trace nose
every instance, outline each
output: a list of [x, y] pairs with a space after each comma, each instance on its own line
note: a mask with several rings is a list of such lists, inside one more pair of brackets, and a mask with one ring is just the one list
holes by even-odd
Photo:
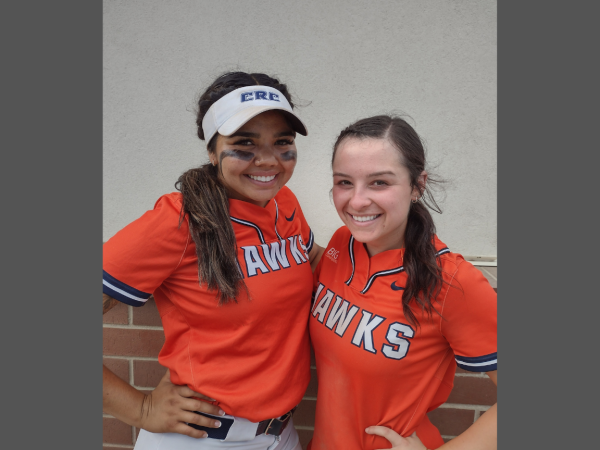
[[371, 200], [368, 196], [368, 193], [366, 189], [358, 186], [352, 190], [352, 195], [349, 202], [349, 206], [354, 210], [358, 212], [362, 209], [366, 208], [371, 204]]
[[255, 159], [255, 165], [263, 167], [268, 167], [272, 166], [277, 165], [277, 159], [275, 154], [275, 150], [272, 146], [268, 145], [263, 145], [260, 149]]

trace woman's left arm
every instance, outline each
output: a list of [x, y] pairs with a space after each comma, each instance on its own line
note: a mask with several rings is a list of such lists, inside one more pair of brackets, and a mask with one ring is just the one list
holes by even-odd
[[[497, 450], [497, 404], [494, 404], [472, 425], [460, 435], [438, 448], [440, 450]], [[421, 442], [414, 432], [412, 436], [405, 438], [389, 428], [380, 426], [370, 426], [365, 431], [369, 434], [375, 434], [386, 438], [392, 445], [392, 450], [425, 450], [426, 448]], [[497, 371], [486, 372], [487, 374], [497, 387]]]

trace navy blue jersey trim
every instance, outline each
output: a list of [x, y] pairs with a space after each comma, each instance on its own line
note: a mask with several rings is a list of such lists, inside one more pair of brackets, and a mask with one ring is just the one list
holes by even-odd
[[[395, 274], [399, 273], [405, 270], [403, 266], [394, 269], [390, 269], [385, 271], [381, 271], [374, 274], [370, 277], [365, 287], [361, 292], [361, 294], [365, 294], [369, 290], [376, 278], [383, 276]], [[436, 257], [451, 251], [447, 247], [440, 250], [436, 253]], [[353, 274], [354, 272], [354, 262], [353, 264]], [[345, 283], [349, 285], [348, 281]], [[349, 281], [353, 278], [351, 277]]]
[[436, 256], [441, 256], [443, 254], [448, 253], [450, 252], [449, 247], [448, 249], [447, 247], [442, 249], [437, 252]]
[[105, 271], [103, 269], [103, 292], [115, 299], [132, 306], [141, 306], [145, 304], [148, 298], [153, 294], [140, 291], [118, 280]]
[[278, 205], [275, 199], [273, 199], [276, 209], [275, 226], [275, 233], [279, 240], [281, 241], [282, 239], [278, 232], [277, 228], [278, 216]]
[[138, 307], [145, 305], [146, 301], [139, 301], [129, 298], [105, 285], [103, 285], [103, 293], [123, 303], [131, 306]]
[[307, 247], [306, 245], [306, 249], [307, 253], [310, 253], [311, 249], [312, 250], [314, 242], [314, 235], [312, 231], [313, 230], [310, 230], [309, 241]]
[[351, 236], [349, 242], [349, 255], [351, 260], [352, 266], [352, 272], [350, 278], [344, 283], [349, 286], [353, 278], [355, 270], [355, 265], [353, 247], [354, 238], [355, 237]]
[[251, 222], [239, 219], [232, 216], [230, 216], [230, 219], [235, 222], [239, 224], [254, 228], [256, 230], [260, 240], [262, 244], [266, 243], [263, 236], [262, 232], [259, 227], [255, 224]]
[[109, 283], [117, 288], [126, 292], [134, 297], [138, 297], [142, 299], [148, 299], [152, 294], [141, 291], [134, 288], [124, 283], [112, 276], [107, 272], [103, 269], [103, 279]]
[[403, 266], [400, 266], [400, 267], [393, 269], [378, 272], [372, 275], [368, 281], [365, 287], [361, 292], [361, 294], [365, 294], [370, 288], [375, 279], [381, 276], [383, 276], [400, 273], [401, 272], [405, 270]]
[[472, 372], [485, 372], [497, 370], [497, 352], [486, 355], [475, 357], [468, 357], [456, 355], [454, 356], [458, 366], [462, 369]]
[[497, 362], [482, 366], [468, 366], [457, 362], [457, 366], [464, 370], [471, 372], [478, 372], [476, 373], [487, 372], [496, 371], [497, 369]]
[[467, 357], [463, 356], [455, 355], [455, 357], [458, 361], [466, 363], [477, 363], [488, 362], [497, 359], [497, 352], [477, 357]]

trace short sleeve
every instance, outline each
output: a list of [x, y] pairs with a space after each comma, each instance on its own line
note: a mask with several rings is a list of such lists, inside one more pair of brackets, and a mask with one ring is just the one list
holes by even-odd
[[103, 245], [103, 293], [131, 306], [142, 306], [167, 277], [178, 267], [189, 240], [189, 230], [187, 221], [183, 221], [180, 227], [181, 196], [177, 192], [163, 196], [157, 201], [153, 210], [147, 211], [144, 215], [121, 230]]
[[471, 264], [461, 259], [451, 282], [451, 286], [446, 286], [446, 297], [442, 307], [441, 331], [453, 350], [457, 364], [462, 369], [473, 372], [485, 372], [497, 370], [497, 297], [496, 293], [482, 273]]

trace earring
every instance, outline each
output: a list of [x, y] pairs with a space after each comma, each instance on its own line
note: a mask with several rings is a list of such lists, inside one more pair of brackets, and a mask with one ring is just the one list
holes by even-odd
[[414, 204], [418, 202], [419, 198], [414, 198], [416, 199], [413, 199], [410, 201]]

